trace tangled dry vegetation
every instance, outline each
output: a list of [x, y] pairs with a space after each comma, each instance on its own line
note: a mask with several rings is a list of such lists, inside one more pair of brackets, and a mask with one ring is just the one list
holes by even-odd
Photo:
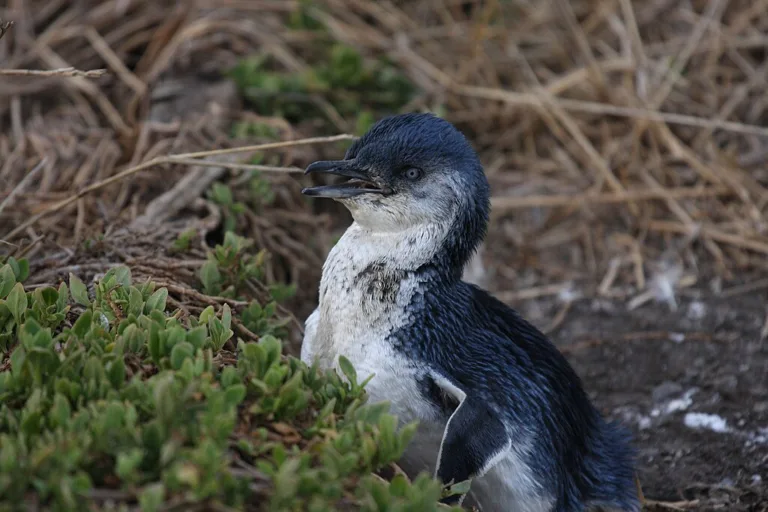
[[114, 268], [130, 268], [134, 283], [148, 278], [168, 291], [167, 304], [182, 319], [200, 317], [208, 307], [233, 309], [232, 328], [240, 339], [253, 342], [279, 328], [290, 353], [296, 353], [303, 318], [313, 305], [323, 256], [346, 219], [340, 210], [302, 198], [300, 170], [311, 160], [338, 157], [350, 138], [387, 113], [410, 110], [435, 110], [467, 132], [480, 153], [493, 188], [493, 224], [483, 259], [504, 300], [559, 294], [566, 304], [550, 326], [553, 330], [568, 311], [567, 296], [609, 296], [635, 308], [653, 299], [671, 302], [693, 284], [750, 292], [766, 287], [767, 217], [768, 101], [764, 93], [768, 76], [768, 2], [751, 0], [669, 1], [592, 0], [510, 1], [219, 0], [215, 1], [125, 0], [6, 0], [0, 7], [0, 20], [13, 20], [0, 42], [0, 255], [29, 263], [26, 292], [55, 288], [75, 274], [87, 284]]
[[[243, 174], [218, 167], [167, 163], [114, 179], [118, 172], [162, 156], [335, 133], [352, 133], [366, 120], [352, 111], [377, 112], [352, 94], [331, 94], [321, 86], [291, 89], [277, 74], [238, 81], [226, 79], [244, 58], [269, 60], [264, 66], [290, 77], [316, 71], [320, 48], [339, 41], [369, 58], [389, 57], [415, 87], [413, 95], [372, 106], [379, 109], [429, 109], [441, 112], [471, 135], [482, 156], [495, 190], [492, 249], [504, 255], [493, 260], [494, 271], [517, 280], [517, 288], [573, 280], [590, 292], [645, 300], [643, 293], [662, 295], [703, 275], [731, 280], [764, 269], [768, 243], [765, 234], [765, 106], [764, 11], [760, 2], [694, 2], [686, 8], [675, 2], [398, 2], [328, 1], [311, 5], [293, 1], [117, 2], [10, 2], [1, 15], [17, 23], [0, 44], [5, 69], [109, 69], [103, 78], [5, 75], [0, 85], [2, 134], [0, 150], [5, 250], [30, 255], [38, 282], [56, 282], [56, 268], [127, 261], [161, 275], [185, 275], [165, 258], [155, 258], [157, 245], [172, 240], [183, 226], [164, 221], [195, 217], [215, 227], [223, 209], [202, 195], [215, 180], [242, 184]], [[301, 302], [310, 300], [326, 241], [313, 236], [326, 230], [331, 220], [298, 195], [299, 181], [286, 169], [262, 173], [276, 196], [262, 215], [243, 214], [246, 232], [272, 255], [267, 281], [296, 284]], [[339, 154], [338, 145], [289, 146], [268, 154], [279, 167], [299, 167], [326, 153]], [[305, 117], [278, 109], [242, 110], [264, 100], [317, 112]], [[82, 245], [97, 238], [99, 247], [92, 263]], [[248, 154], [225, 155], [229, 163], [245, 162]], [[248, 124], [270, 128], [248, 131]]]

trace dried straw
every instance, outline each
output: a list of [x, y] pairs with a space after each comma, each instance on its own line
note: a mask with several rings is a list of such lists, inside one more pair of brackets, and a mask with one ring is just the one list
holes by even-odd
[[[651, 292], [658, 264], [674, 255], [684, 268], [675, 275], [730, 280], [765, 277], [768, 246], [765, 211], [768, 204], [768, 136], [766, 40], [768, 13], [764, 2], [715, 0], [686, 2], [496, 1], [404, 1], [326, 0], [313, 6], [311, 13], [331, 29], [323, 34], [289, 29], [286, 20], [298, 2], [224, 0], [186, 4], [182, 9], [172, 0], [90, 0], [70, 5], [56, 0], [31, 0], [0, 9], [0, 18], [17, 22], [1, 25], [0, 61], [0, 184], [0, 228], [7, 251], [26, 252], [40, 268], [51, 265], [49, 251], [69, 255], [76, 243], [105, 232], [116, 262], [138, 257], [138, 248], [120, 258], [109, 238], [142, 216], [152, 201], [173, 191], [193, 166], [231, 183], [242, 183], [240, 170], [261, 170], [273, 186], [277, 201], [258, 214], [246, 214], [251, 237], [274, 255], [267, 279], [287, 279], [308, 291], [296, 304], [312, 304], [321, 261], [331, 239], [322, 236], [330, 221], [299, 194], [302, 183], [292, 176], [313, 159], [333, 155], [330, 146], [296, 146], [296, 141], [318, 135], [312, 125], [292, 126], [278, 118], [258, 118], [278, 128], [287, 146], [275, 149], [275, 161], [256, 166], [244, 161], [207, 161], [202, 158], [241, 151], [231, 144], [267, 149], [262, 140], [228, 141], [231, 122], [248, 118], [223, 79], [213, 85], [198, 76], [222, 76], [240, 57], [269, 53], [285, 71], [307, 71], [314, 46], [330, 40], [355, 46], [367, 57], [388, 56], [422, 91], [406, 109], [445, 109], [447, 118], [468, 134], [480, 154], [493, 187], [493, 220], [485, 253], [498, 291], [511, 300], [569, 281], [584, 296], [636, 297]], [[204, 198], [185, 198], [201, 225], [214, 225], [227, 213]], [[171, 243], [184, 222], [146, 236], [155, 243]], [[350, 123], [319, 98], [317, 103], [340, 132]], [[170, 108], [162, 107], [164, 90], [176, 91]]]

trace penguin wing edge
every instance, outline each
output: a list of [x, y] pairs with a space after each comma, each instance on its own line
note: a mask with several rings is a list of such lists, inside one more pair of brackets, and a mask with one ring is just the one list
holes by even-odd
[[[511, 441], [504, 423], [498, 416], [484, 401], [470, 396], [465, 396], [461, 403], [447, 422], [437, 460], [436, 475], [444, 484], [453, 484], [480, 477], [486, 473], [503, 459], [511, 449]], [[463, 501], [463, 497], [451, 497], [454, 503]]]

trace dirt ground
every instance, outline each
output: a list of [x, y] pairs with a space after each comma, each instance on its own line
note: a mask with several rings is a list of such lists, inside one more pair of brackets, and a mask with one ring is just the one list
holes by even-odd
[[[639, 475], [645, 496], [649, 500], [663, 502], [650, 510], [699, 510], [762, 511], [768, 508], [768, 343], [759, 339], [765, 317], [766, 292], [758, 291], [727, 299], [713, 298], [707, 290], [699, 290], [700, 297], [682, 297], [675, 312], [663, 304], [647, 304], [630, 312], [621, 301], [606, 299], [585, 299], [574, 302], [559, 329], [551, 335], [582, 377], [589, 392], [604, 414], [627, 425], [633, 432], [639, 452]], [[539, 325], [546, 325], [559, 308], [554, 300], [538, 299], [519, 302], [517, 308]]]

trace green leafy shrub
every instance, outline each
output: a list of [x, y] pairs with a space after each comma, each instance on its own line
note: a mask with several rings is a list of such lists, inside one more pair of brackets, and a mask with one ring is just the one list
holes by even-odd
[[[224, 231], [236, 231], [238, 217], [247, 211], [260, 212], [263, 206], [269, 206], [273, 201], [275, 196], [270, 183], [264, 179], [259, 171], [249, 171], [250, 175], [248, 181], [247, 198], [242, 201], [236, 200], [231, 188], [223, 183], [217, 182], [213, 184], [207, 195], [210, 200], [221, 207], [224, 219]], [[251, 159], [251, 164], [258, 164], [262, 161], [260, 155]]]
[[267, 254], [263, 250], [254, 255], [246, 251], [252, 246], [253, 241], [240, 236], [231, 231], [226, 231], [223, 244], [216, 246], [208, 256], [208, 261], [200, 268], [200, 277], [205, 293], [209, 295], [222, 296], [232, 298], [238, 297], [247, 281], [251, 279], [261, 279], [263, 264]]
[[299, 0], [297, 7], [292, 11], [288, 20], [287, 26], [295, 30], [299, 30], [318, 31], [324, 29], [324, 25], [311, 15], [312, 1], [310, 0]]
[[[239, 236], [231, 232], [226, 232], [224, 243], [216, 246], [200, 269], [200, 278], [204, 292], [210, 295], [218, 295], [237, 299], [239, 293], [249, 280], [255, 280], [261, 277], [261, 269], [266, 254], [263, 250], [254, 255], [246, 252], [252, 245], [252, 241]], [[294, 285], [286, 285], [277, 283], [266, 288], [273, 300], [263, 305], [253, 300], [242, 313], [241, 321], [246, 329], [259, 336], [271, 335], [281, 336], [286, 333], [284, 328], [290, 321], [289, 317], [281, 318], [277, 315], [277, 304], [293, 296], [297, 290]]]
[[332, 107], [342, 118], [354, 120], [354, 126], [357, 133], [362, 135], [373, 123], [378, 114], [396, 111], [411, 100], [415, 92], [413, 84], [387, 59], [365, 59], [355, 48], [339, 43], [323, 43], [316, 48], [319, 54], [312, 60], [315, 64], [304, 72], [291, 72], [279, 70], [269, 56], [261, 55], [243, 60], [230, 72], [246, 101], [261, 115], [279, 116], [293, 122], [328, 118], [322, 103]]
[[[231, 308], [206, 308], [197, 316], [183, 319], [179, 311], [166, 312], [168, 291], [149, 282], [134, 284], [128, 267], [112, 268], [91, 290], [76, 276], [70, 275], [69, 285], [26, 291], [19, 279], [25, 276], [9, 262], [0, 269], [0, 330], [4, 337], [5, 362], [0, 373], [0, 510], [10, 510], [34, 503], [47, 510], [103, 510], [107, 498], [121, 507], [140, 506], [142, 510], [185, 509], [202, 503], [214, 508], [280, 511], [353, 509], [367, 511], [437, 511], [442, 486], [424, 474], [410, 484], [400, 476], [387, 483], [373, 473], [398, 459], [414, 431], [414, 424], [397, 431], [395, 418], [387, 413], [387, 404], [367, 404], [365, 392], [348, 360], [341, 361], [346, 379], [333, 372], [320, 372], [296, 359], [282, 356], [281, 340], [266, 333], [257, 344], [238, 340], [236, 354], [220, 352], [222, 346], [233, 337]], [[236, 266], [224, 248], [217, 256]]]
[[192, 243], [197, 236], [197, 232], [193, 227], [180, 233], [172, 245], [169, 252], [173, 254], [174, 253], [183, 253], [188, 251]]

